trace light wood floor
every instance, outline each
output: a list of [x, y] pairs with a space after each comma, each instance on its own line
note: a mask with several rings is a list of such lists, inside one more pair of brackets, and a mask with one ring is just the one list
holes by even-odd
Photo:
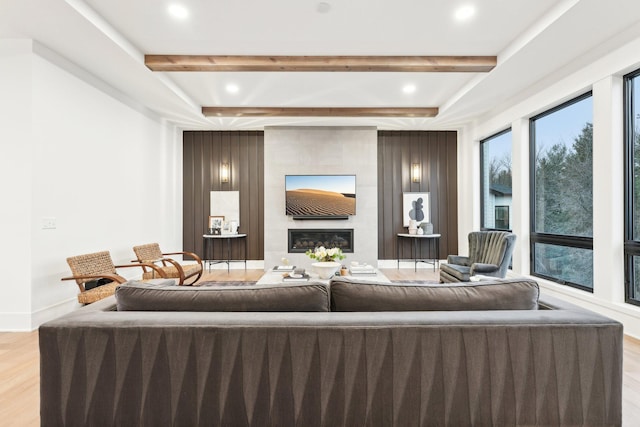
[[[30, 427], [40, 425], [39, 410], [39, 366], [38, 331], [29, 332], [0, 333], [0, 426]], [[624, 342], [623, 367], [623, 426], [636, 426], [640, 424], [640, 341], [630, 337], [625, 337]], [[201, 279], [202, 281], [217, 280], [222, 281], [227, 280], [250, 281], [258, 280], [263, 273], [259, 270], [232, 270], [229, 274], [224, 270], [214, 270], [210, 273], [205, 273]], [[392, 280], [406, 280], [419, 279], [434, 280], [438, 275], [429, 269], [420, 269], [415, 273], [409, 269], [383, 269], [384, 274]]]

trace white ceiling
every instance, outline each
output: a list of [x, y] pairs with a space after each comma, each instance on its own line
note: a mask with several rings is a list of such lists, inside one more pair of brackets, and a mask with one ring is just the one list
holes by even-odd
[[[384, 129], [454, 129], [531, 89], [551, 75], [567, 74], [624, 42], [640, 36], [640, 1], [636, 0], [393, 0], [325, 0], [331, 7], [327, 13], [318, 12], [318, 0], [0, 0], [0, 38], [30, 38], [106, 83], [134, 102], [187, 129], [258, 129], [273, 125], [369, 125]], [[490, 73], [444, 73], [274, 72], [214, 73], [194, 72], [154, 73], [144, 66], [144, 54], [257, 55], [498, 55], [498, 66]], [[206, 118], [200, 113], [201, 106], [314, 107], [440, 107], [440, 114], [434, 118]], [[475, 5], [476, 13], [468, 22], [458, 22], [452, 17], [460, 5]], [[190, 13], [185, 20], [176, 20], [167, 13], [169, 4], [182, 3]], [[405, 95], [402, 87], [413, 83], [417, 91]], [[231, 83], [239, 87], [237, 94], [229, 93], [225, 87]]]

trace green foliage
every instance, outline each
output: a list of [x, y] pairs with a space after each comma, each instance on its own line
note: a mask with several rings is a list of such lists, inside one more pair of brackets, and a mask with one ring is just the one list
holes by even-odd
[[539, 153], [536, 162], [536, 194], [535, 200], [536, 232], [591, 237], [593, 232], [593, 157], [592, 153], [593, 127], [591, 123], [586, 123], [581, 133], [574, 141], [570, 148], [563, 144], [557, 143], [552, 146], [543, 154]]
[[[593, 127], [591, 123], [586, 123], [581, 132], [574, 140], [570, 147], [561, 143], [556, 143], [543, 153], [539, 152], [536, 159], [535, 180], [535, 224], [536, 232], [564, 235], [593, 237]], [[535, 272], [586, 286], [593, 287], [593, 264], [592, 251], [549, 245], [539, 245], [536, 250]]]
[[512, 181], [511, 158], [509, 154], [505, 154], [502, 158], [492, 158], [489, 165], [489, 180], [491, 184], [498, 184], [508, 186], [510, 189], [512, 186]]
[[633, 220], [633, 240], [640, 240], [640, 131], [636, 129], [633, 150], [633, 213], [634, 211]]

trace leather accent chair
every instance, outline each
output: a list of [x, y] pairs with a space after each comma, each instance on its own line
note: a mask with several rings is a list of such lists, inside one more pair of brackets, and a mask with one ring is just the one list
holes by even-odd
[[510, 264], [516, 240], [516, 235], [509, 232], [499, 231], [478, 231], [469, 233], [469, 256], [451, 255], [447, 256], [447, 264], [442, 264], [440, 272], [440, 282], [469, 282], [471, 276], [478, 275], [504, 278]]

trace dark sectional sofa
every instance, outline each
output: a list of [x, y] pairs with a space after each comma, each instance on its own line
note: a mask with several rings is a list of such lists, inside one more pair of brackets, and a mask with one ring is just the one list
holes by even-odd
[[414, 426], [621, 425], [622, 352], [622, 324], [552, 297], [539, 298], [538, 284], [525, 278], [459, 285], [389, 285], [353, 283], [347, 278], [326, 284], [312, 283], [271, 287], [185, 287], [128, 283], [118, 288], [116, 295], [40, 326], [41, 381], [41, 421], [44, 426]]

